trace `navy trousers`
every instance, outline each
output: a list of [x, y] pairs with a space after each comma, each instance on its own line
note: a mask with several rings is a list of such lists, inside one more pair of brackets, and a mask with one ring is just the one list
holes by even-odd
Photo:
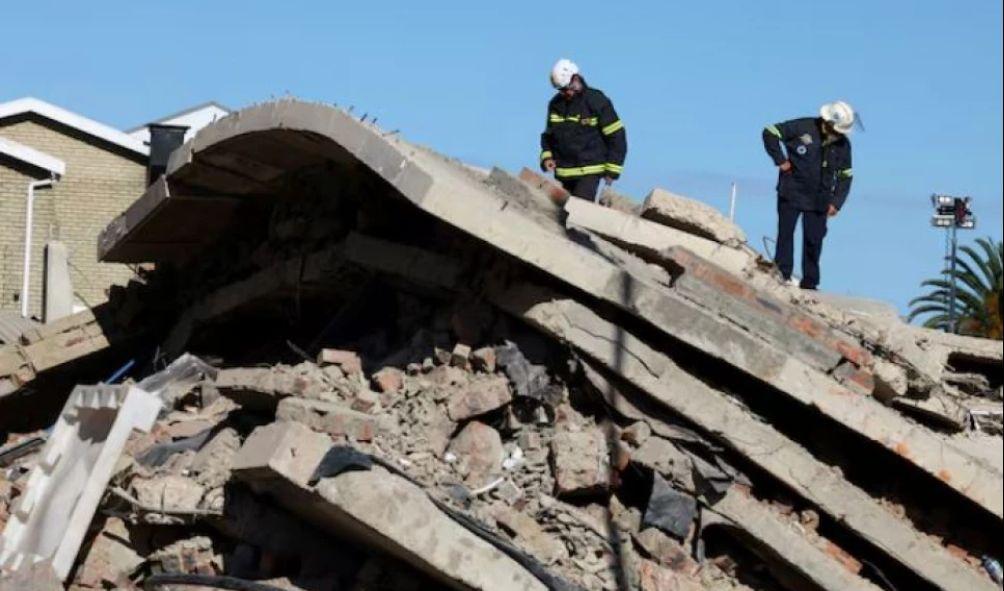
[[562, 186], [574, 196], [594, 202], [602, 176], [600, 175], [584, 175], [586, 176], [574, 177], [560, 180]]
[[824, 239], [827, 232], [827, 213], [823, 212], [799, 209], [786, 200], [778, 199], [778, 228], [775, 261], [785, 279], [790, 279], [794, 263], [794, 233], [799, 217], [802, 218], [803, 241], [802, 254], [802, 272], [801, 287], [807, 289], [816, 289], [820, 281], [820, 270], [819, 263]]

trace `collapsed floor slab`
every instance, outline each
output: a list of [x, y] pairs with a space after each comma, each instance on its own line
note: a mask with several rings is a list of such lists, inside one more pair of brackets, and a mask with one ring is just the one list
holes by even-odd
[[[661, 251], [663, 269], [654, 268], [588, 230], [568, 233], [549, 208], [530, 211], [546, 198], [537, 187], [522, 187], [504, 174], [475, 171], [379, 132], [327, 107], [287, 101], [251, 109], [212, 128], [177, 153], [167, 180], [184, 194], [232, 195], [247, 203], [290, 203], [305, 185], [291, 182], [309, 174], [348, 184], [363, 184], [367, 188], [347, 214], [360, 225], [346, 224], [361, 248], [343, 250], [339, 256], [384, 276], [398, 278], [409, 291], [431, 278], [432, 288], [456, 289], [458, 261], [469, 252], [508, 275], [500, 259], [512, 262], [521, 277], [543, 269], [551, 278], [533, 275], [551, 285], [563, 282], [562, 295], [636, 330], [675, 358], [684, 353], [704, 379], [717, 370], [737, 368], [749, 378], [751, 391], [797, 412], [827, 417], [835, 439], [877, 443], [900, 455], [890, 458], [903, 473], [913, 475], [917, 466], [960, 494], [950, 502], [964, 504], [967, 496], [992, 514], [1001, 471], [972, 463], [972, 454], [941, 446], [946, 439], [868, 397], [867, 358], [854, 349], [819, 337], [818, 326], [796, 315], [771, 317], [754, 292], [735, 294], [717, 277]], [[772, 474], [813, 503], [830, 503], [833, 518], [840, 521], [840, 500], [819, 490], [834, 482], [835, 495], [858, 490], [849, 496], [875, 506], [877, 501], [839, 476], [804, 480], [801, 473], [785, 477], [782, 452]], [[887, 543], [899, 551], [919, 532], [904, 522], [901, 539], [883, 538], [858, 518], [850, 529], [873, 544]], [[807, 461], [820, 463], [788, 436], [772, 428], [755, 431], [752, 415], [739, 411], [740, 424], [776, 444], [795, 446]], [[143, 224], [125, 224], [109, 246], [150, 245]], [[167, 208], [153, 208], [130, 219], [155, 219], [162, 228], [171, 225]], [[301, 287], [295, 260], [308, 251], [294, 245], [288, 284]], [[742, 455], [768, 454], [769, 448], [741, 445], [733, 443]], [[733, 392], [699, 395], [735, 406]], [[483, 276], [460, 278], [473, 282], [460, 289], [482, 290]], [[781, 320], [792, 320], [803, 336], [787, 334]], [[935, 577], [940, 553], [933, 551], [935, 567], [924, 572]], [[408, 224], [420, 224], [414, 231], [399, 231]], [[433, 248], [421, 253], [415, 243]], [[146, 255], [160, 257], [155, 248]]]
[[866, 493], [846, 481], [796, 443], [745, 411], [725, 395], [715, 391], [683, 370], [672, 361], [620, 327], [602, 318], [586, 307], [555, 292], [530, 286], [516, 287], [496, 300], [500, 306], [547, 333], [569, 344], [651, 395], [677, 413], [713, 434], [723, 443], [735, 449], [839, 521], [928, 581], [945, 590], [990, 589], [988, 580], [953, 556], [945, 549], [894, 516]]
[[331, 446], [330, 440], [298, 423], [284, 422], [259, 429], [248, 438], [235, 460], [234, 473], [255, 489], [272, 495], [289, 510], [309, 520], [317, 526], [345, 539], [356, 540], [404, 560], [453, 589], [545, 591], [546, 587], [517, 563], [443, 514], [419, 488], [400, 477], [378, 468], [366, 471], [349, 471], [331, 478], [321, 479], [315, 487], [308, 484], [317, 465]]
[[[890, 409], [851, 391], [833, 378], [780, 350], [766, 346], [741, 326], [729, 322], [713, 312], [694, 305], [681, 294], [638, 271], [626, 271], [586, 246], [569, 240], [564, 234], [531, 222], [520, 207], [501, 197], [467, 168], [380, 131], [328, 106], [288, 100], [253, 107], [211, 125], [173, 154], [167, 171], [169, 180], [197, 187], [212, 194], [239, 195], [264, 191], [287, 170], [326, 159], [345, 166], [364, 165], [424, 212], [582, 291], [621, 308], [671, 336], [715, 358], [728, 362], [803, 404], [816, 407], [851, 430], [899, 454], [902, 460], [922, 469], [999, 518], [1004, 515], [1004, 477]], [[108, 242], [108, 252], [126, 252], [131, 244], [146, 243], [143, 227], [155, 220], [165, 224], [156, 203], [141, 199], [127, 212], [125, 226], [116, 223], [116, 240]], [[254, 182], [233, 182], [234, 175]], [[241, 158], [225, 157], [236, 150]]]

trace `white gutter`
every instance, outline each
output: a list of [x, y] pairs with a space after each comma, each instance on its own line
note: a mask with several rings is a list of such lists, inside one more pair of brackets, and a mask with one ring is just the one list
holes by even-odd
[[33, 221], [34, 195], [36, 188], [51, 187], [57, 180], [54, 174], [53, 178], [37, 181], [28, 182], [26, 204], [25, 234], [22, 290], [20, 295], [21, 301], [21, 317], [28, 318], [29, 312], [30, 270]]
[[64, 175], [66, 167], [65, 162], [46, 153], [37, 150], [4, 137], [0, 135], [0, 153], [42, 169], [58, 176]]

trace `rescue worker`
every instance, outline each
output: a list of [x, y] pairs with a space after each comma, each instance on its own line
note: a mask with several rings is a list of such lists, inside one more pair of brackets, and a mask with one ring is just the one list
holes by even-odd
[[540, 166], [542, 170], [554, 173], [556, 179], [574, 196], [594, 201], [602, 178], [608, 185], [621, 176], [627, 149], [625, 129], [610, 100], [599, 90], [588, 87], [576, 64], [567, 59], [561, 59], [552, 68], [550, 79], [558, 93], [549, 101], [546, 127], [541, 136]]
[[794, 231], [800, 216], [802, 220], [803, 243], [802, 250], [802, 275], [800, 286], [804, 289], [816, 289], [820, 280], [819, 262], [828, 218], [836, 216], [846, 203], [852, 180], [851, 146], [848, 136], [857, 121], [853, 108], [845, 102], [837, 101], [821, 106], [819, 117], [799, 118], [767, 126], [762, 134], [765, 149], [779, 170], [778, 189], [778, 228], [775, 261], [785, 280], [790, 282], [793, 269]]

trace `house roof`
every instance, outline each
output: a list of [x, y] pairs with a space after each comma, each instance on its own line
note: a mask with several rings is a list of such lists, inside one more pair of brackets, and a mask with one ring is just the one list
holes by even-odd
[[[149, 123], [162, 123], [183, 117], [186, 115], [209, 108], [215, 108], [229, 113], [233, 110], [215, 101], [208, 101], [203, 103], [190, 107], [178, 112], [162, 117]], [[150, 124], [146, 123], [132, 128], [125, 131], [125, 133], [131, 134], [144, 129]]]
[[55, 157], [43, 152], [1, 136], [0, 137], [0, 153], [44, 170], [46, 170], [55, 175], [62, 176], [65, 174], [66, 166], [65, 162]]
[[30, 113], [43, 117], [143, 156], [148, 156], [150, 150], [143, 142], [119, 130], [62, 108], [32, 97], [26, 97], [0, 104], [0, 119]]

